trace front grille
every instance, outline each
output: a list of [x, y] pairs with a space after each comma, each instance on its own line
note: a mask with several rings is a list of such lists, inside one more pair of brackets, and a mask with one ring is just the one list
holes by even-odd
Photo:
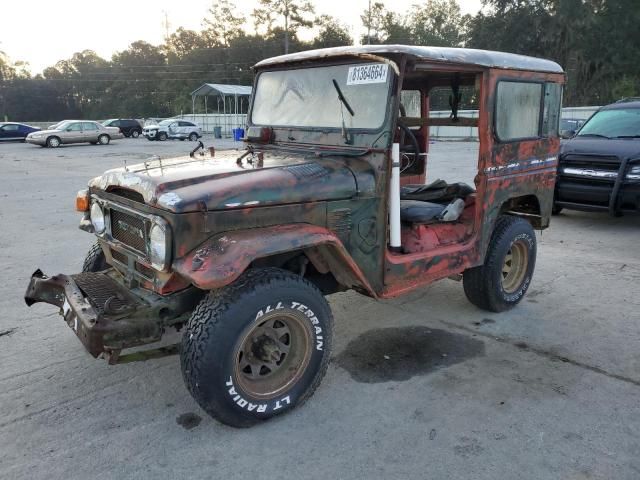
[[126, 267], [128, 264], [128, 259], [126, 255], [116, 250], [112, 249], [111, 250], [111, 255], [113, 259], [120, 263], [125, 265]]
[[81, 273], [72, 276], [73, 280], [82, 291], [99, 314], [114, 314], [121, 313], [136, 307], [139, 303], [135, 298], [108, 276], [101, 273]]
[[135, 267], [136, 271], [145, 277], [152, 280], [154, 277], [154, 270], [140, 263], [136, 262]]
[[110, 209], [111, 229], [111, 233], [113, 238], [134, 249], [144, 254], [146, 253], [146, 244], [145, 239], [147, 235], [147, 225], [144, 219], [116, 209]]
[[560, 164], [568, 166], [582, 168], [586, 168], [602, 170], [610, 170], [617, 171], [620, 165], [620, 159], [616, 156], [592, 155], [569, 154], [561, 156]]
[[615, 156], [593, 155], [568, 154], [562, 156], [560, 160], [560, 167], [559, 172], [561, 176], [576, 182], [597, 186], [613, 185], [616, 181], [617, 175], [621, 162], [619, 158]]

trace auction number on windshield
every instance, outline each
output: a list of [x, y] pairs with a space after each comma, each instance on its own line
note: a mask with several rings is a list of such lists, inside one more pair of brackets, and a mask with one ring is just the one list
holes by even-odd
[[348, 69], [347, 85], [367, 84], [374, 83], [385, 83], [387, 79], [388, 64], [368, 64], [370, 65], [353, 66]]

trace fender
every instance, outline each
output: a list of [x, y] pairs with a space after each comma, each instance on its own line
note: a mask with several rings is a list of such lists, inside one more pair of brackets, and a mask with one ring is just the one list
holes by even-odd
[[301, 223], [226, 232], [212, 237], [190, 252], [173, 263], [173, 270], [190, 281], [196, 287], [205, 290], [211, 290], [223, 287], [235, 281], [249, 266], [254, 260], [291, 251], [309, 251], [312, 263], [320, 262], [332, 272], [339, 282], [349, 287], [360, 287], [373, 297], [377, 295], [359, 268], [335, 234], [325, 228], [315, 225]]

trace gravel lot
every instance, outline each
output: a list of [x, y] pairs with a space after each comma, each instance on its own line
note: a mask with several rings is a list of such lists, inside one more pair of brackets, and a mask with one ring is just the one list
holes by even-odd
[[[93, 237], [77, 229], [78, 215], [72, 208], [76, 191], [105, 169], [159, 155], [165, 157], [187, 152], [193, 143], [123, 139], [105, 147], [84, 145], [47, 149], [21, 144], [0, 144], [0, 263], [5, 276], [0, 292], [0, 479], [240, 478], [354, 478], [505, 479], [640, 479], [640, 282], [639, 218], [568, 212], [554, 218], [550, 229], [539, 235], [538, 263], [531, 290], [517, 309], [500, 315], [480, 311], [466, 301], [460, 283], [446, 280], [392, 301], [378, 302], [348, 292], [330, 297], [336, 320], [336, 339], [333, 361], [322, 385], [306, 406], [250, 430], [237, 430], [219, 425], [202, 412], [184, 389], [177, 357], [116, 366], [92, 359], [50, 305], [40, 304], [28, 309], [22, 299], [29, 275], [38, 267], [48, 274], [77, 272]], [[432, 147], [430, 178], [472, 180], [477, 143], [435, 143]], [[226, 140], [217, 147], [234, 145]]]

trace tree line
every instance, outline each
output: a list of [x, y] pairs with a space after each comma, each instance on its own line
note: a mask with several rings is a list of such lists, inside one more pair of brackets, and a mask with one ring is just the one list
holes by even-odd
[[[0, 51], [0, 118], [35, 121], [68, 118], [89, 118], [170, 116], [191, 111], [191, 91], [206, 82], [251, 85], [253, 75], [251, 68], [258, 60], [288, 52], [355, 44], [348, 28], [336, 17], [315, 14], [312, 3], [302, 0], [260, 0], [259, 5], [248, 17], [241, 15], [232, 0], [214, 0], [199, 31], [180, 28], [157, 46], [140, 40], [106, 60], [90, 50], [81, 51], [47, 68], [41, 74], [31, 75], [24, 62], [13, 62]], [[360, 15], [365, 34], [357, 40], [364, 44], [403, 44], [479, 48], [517, 53], [553, 59], [563, 66], [568, 76], [563, 104], [572, 106], [604, 104], [619, 98], [640, 95], [640, 64], [637, 60], [640, 41], [640, 11], [635, 0], [483, 0], [483, 9], [475, 15], [463, 15], [457, 0], [423, 0], [404, 13], [394, 12], [382, 2], [374, 2]], [[301, 41], [299, 33], [311, 29], [315, 34], [311, 40]]]

